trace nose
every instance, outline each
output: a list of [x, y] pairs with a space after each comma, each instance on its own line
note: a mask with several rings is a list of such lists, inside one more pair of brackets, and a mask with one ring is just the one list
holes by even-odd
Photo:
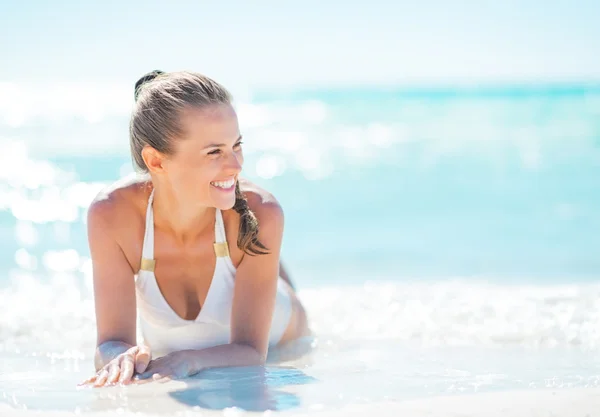
[[226, 170], [231, 173], [233, 174], [237, 174], [242, 171], [243, 158], [242, 156], [235, 153], [231, 153], [230, 156], [227, 161], [226, 166]]

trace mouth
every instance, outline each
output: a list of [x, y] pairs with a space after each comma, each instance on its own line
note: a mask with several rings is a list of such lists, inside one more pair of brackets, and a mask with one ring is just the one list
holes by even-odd
[[221, 181], [214, 181], [210, 182], [211, 186], [212, 186], [221, 191], [229, 192], [233, 190], [234, 190], [236, 182], [236, 178], [232, 178], [227, 180]]

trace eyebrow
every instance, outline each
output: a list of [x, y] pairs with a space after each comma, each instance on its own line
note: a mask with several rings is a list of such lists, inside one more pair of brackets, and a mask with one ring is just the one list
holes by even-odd
[[[214, 144], [210, 144], [204, 147], [203, 150], [210, 148], [214, 148], [223, 147], [227, 146], [227, 144], [220, 143], [216, 143]], [[238, 142], [242, 139], [242, 135], [240, 133], [240, 135], [236, 140], [235, 142], [237, 143]]]

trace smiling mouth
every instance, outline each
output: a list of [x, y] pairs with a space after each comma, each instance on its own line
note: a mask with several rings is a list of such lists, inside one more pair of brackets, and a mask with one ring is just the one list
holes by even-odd
[[229, 191], [234, 188], [236, 182], [235, 178], [234, 178], [224, 181], [214, 181], [209, 183], [216, 188], [226, 191]]

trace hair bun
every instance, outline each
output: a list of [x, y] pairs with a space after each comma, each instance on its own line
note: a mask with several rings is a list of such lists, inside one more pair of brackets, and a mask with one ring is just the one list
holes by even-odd
[[165, 74], [165, 72], [160, 70], [154, 70], [150, 72], [145, 74], [135, 83], [134, 96], [135, 100], [137, 100], [141, 87], [146, 83], [147, 83], [153, 80], [157, 77], [163, 74]]

